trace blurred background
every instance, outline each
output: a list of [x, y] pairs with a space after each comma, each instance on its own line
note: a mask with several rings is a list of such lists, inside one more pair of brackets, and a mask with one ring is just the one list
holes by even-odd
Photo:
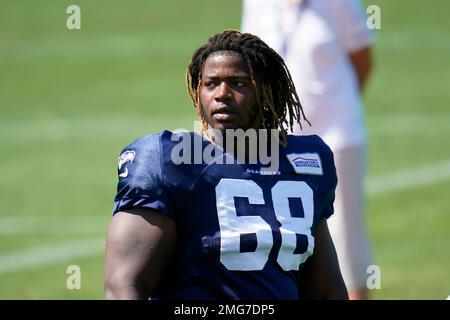
[[[0, 299], [103, 299], [103, 258], [104, 242], [116, 189], [117, 158], [121, 149], [139, 136], [165, 129], [185, 128], [192, 130], [196, 113], [186, 92], [184, 74], [193, 51], [211, 35], [228, 28], [240, 29], [242, 1], [199, 0], [195, 1], [166, 0], [138, 1], [24, 1], [0, 0]], [[446, 299], [450, 294], [450, 26], [449, 0], [435, 0], [429, 3], [417, 0], [382, 1], [374, 0], [364, 4], [377, 4], [381, 9], [381, 25], [374, 48], [375, 68], [365, 92], [365, 98], [370, 150], [367, 223], [371, 234], [376, 264], [381, 268], [381, 288], [372, 290], [374, 299]], [[76, 3], [81, 9], [81, 30], [68, 30], [66, 7]], [[81, 272], [81, 290], [69, 290], [66, 285], [68, 265], [79, 265]]]

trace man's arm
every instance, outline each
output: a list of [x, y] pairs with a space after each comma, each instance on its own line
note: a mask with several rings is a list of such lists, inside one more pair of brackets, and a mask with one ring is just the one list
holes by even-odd
[[157, 284], [167, 262], [174, 250], [176, 242], [176, 228], [174, 220], [154, 210], [143, 208], [134, 208], [129, 210], [119, 212], [115, 214], [110, 225], [106, 242], [104, 287], [105, 291], [105, 299], [147, 299]]
[[299, 282], [300, 288], [300, 297], [303, 299], [348, 299], [348, 295], [340, 270], [334, 246], [327, 225], [326, 218], [319, 222], [316, 235], [314, 252], [302, 266], [300, 270]]
[[356, 73], [360, 90], [362, 93], [365, 83], [369, 76], [372, 69], [372, 62], [371, 47], [369, 46], [356, 51], [350, 53], [349, 56], [350, 61]]

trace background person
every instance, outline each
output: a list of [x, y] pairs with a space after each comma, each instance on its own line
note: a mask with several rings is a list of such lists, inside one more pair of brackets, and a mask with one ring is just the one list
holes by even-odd
[[371, 51], [373, 36], [367, 27], [364, 10], [359, 0], [243, 0], [242, 30], [259, 36], [278, 52], [285, 60], [290, 70], [302, 104], [312, 126], [294, 126], [294, 133], [304, 135], [317, 134], [328, 144], [334, 153], [338, 179], [336, 194], [335, 209], [336, 214], [330, 219], [330, 232], [335, 244], [343, 276], [351, 299], [368, 299], [368, 290], [366, 284], [367, 277], [366, 268], [372, 264], [372, 256], [364, 221], [364, 178], [366, 170], [366, 132], [361, 97], [361, 92], [370, 73], [372, 64]]

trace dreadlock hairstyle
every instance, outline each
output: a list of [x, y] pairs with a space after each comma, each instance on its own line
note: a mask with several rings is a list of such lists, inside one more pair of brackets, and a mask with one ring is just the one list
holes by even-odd
[[223, 32], [209, 37], [207, 43], [196, 50], [186, 72], [186, 81], [189, 93], [202, 123], [202, 130], [207, 129], [208, 125], [202, 112], [200, 97], [202, 70], [206, 59], [211, 54], [218, 51], [233, 51], [241, 55], [250, 70], [251, 80], [255, 88], [256, 98], [262, 121], [263, 129], [278, 129], [280, 133], [280, 142], [286, 146], [287, 127], [293, 128], [294, 120], [298, 122], [302, 128], [301, 121], [302, 119], [311, 125], [305, 115], [297, 94], [289, 71], [282, 58], [261, 39], [254, 35], [233, 30], [226, 30]]

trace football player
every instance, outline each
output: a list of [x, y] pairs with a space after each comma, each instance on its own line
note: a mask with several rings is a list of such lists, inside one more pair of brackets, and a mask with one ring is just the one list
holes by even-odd
[[[105, 270], [105, 298], [113, 299], [348, 299], [347, 293], [327, 226], [327, 219], [333, 212], [333, 201], [337, 180], [332, 151], [318, 136], [290, 136], [286, 131], [296, 121], [307, 121], [304, 114], [289, 73], [281, 57], [255, 35], [228, 30], [211, 37], [194, 53], [186, 74], [188, 89], [202, 123], [202, 133], [175, 133], [164, 131], [138, 139], [123, 150], [119, 159], [119, 183], [106, 245]], [[250, 154], [246, 148], [244, 161], [226, 161], [237, 157], [236, 148], [224, 148], [228, 133], [238, 129], [257, 132], [257, 140], [261, 141], [264, 129], [276, 130], [280, 137], [274, 142], [270, 138], [266, 143], [276, 143], [276, 170], [265, 171], [266, 164], [258, 158], [254, 162], [248, 161]], [[195, 154], [187, 155], [189, 148], [182, 149], [182, 157], [188, 161], [174, 161], [183, 139]], [[198, 152], [203, 153], [207, 150], [211, 152], [213, 161], [198, 160]], [[223, 134], [222, 141], [209, 132], [218, 132]], [[199, 148], [194, 147], [199, 140]]]

